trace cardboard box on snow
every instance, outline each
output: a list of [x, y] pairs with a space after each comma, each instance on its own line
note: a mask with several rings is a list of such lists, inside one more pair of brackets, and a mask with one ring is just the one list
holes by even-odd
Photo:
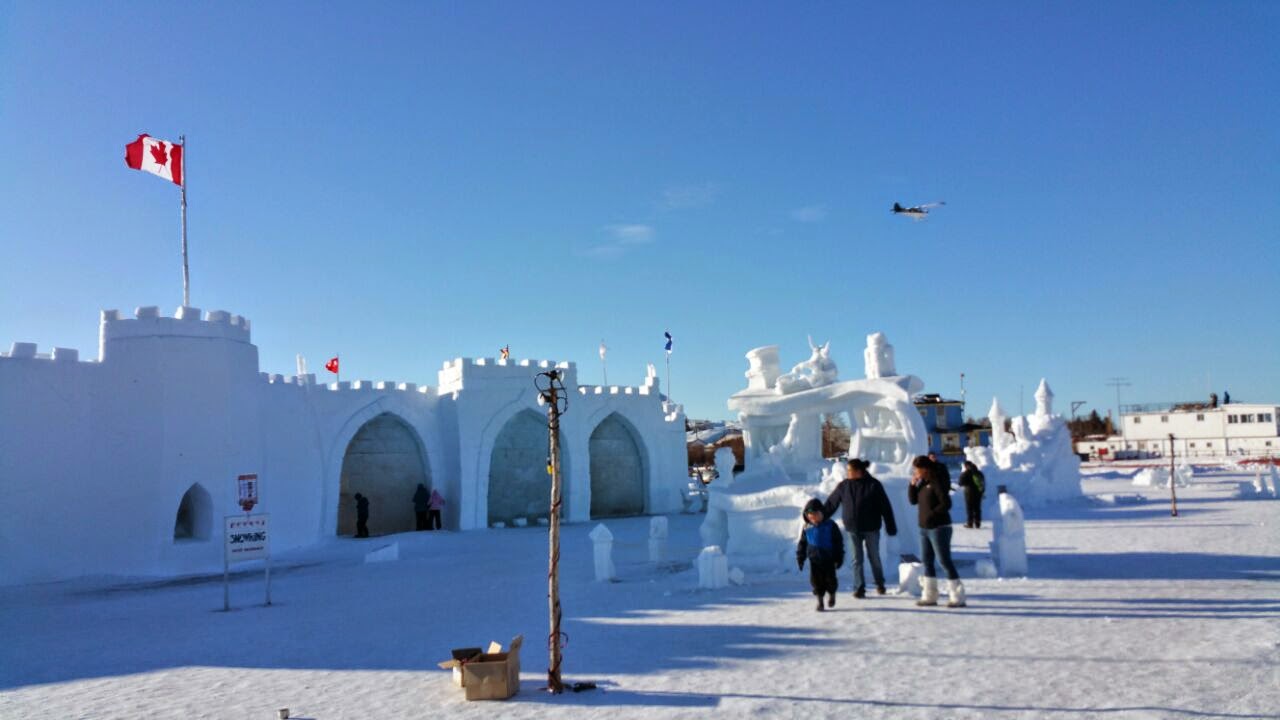
[[492, 642], [484, 653], [478, 648], [458, 648], [451, 651], [452, 659], [438, 664], [443, 669], [452, 669], [454, 682], [464, 688], [466, 700], [507, 699], [518, 692], [520, 670], [519, 651], [522, 644], [522, 636], [517, 635], [512, 641], [507, 651], [503, 652], [500, 643]]

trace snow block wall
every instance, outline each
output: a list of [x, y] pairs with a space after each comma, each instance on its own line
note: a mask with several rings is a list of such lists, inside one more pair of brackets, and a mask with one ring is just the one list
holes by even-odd
[[[593, 492], [626, 501], [609, 500], [610, 513], [657, 514], [679, 511], [686, 460], [683, 411], [660, 396], [656, 376], [635, 387], [578, 387], [572, 363], [458, 358], [445, 364], [438, 376], [440, 387], [363, 380], [322, 385], [311, 375], [261, 374], [248, 320], [226, 312], [184, 307], [164, 318], [156, 307], [139, 307], [130, 318], [112, 310], [101, 313], [98, 359], [82, 362], [75, 350], [59, 348], [44, 354], [32, 343], [16, 343], [0, 357], [0, 497], [13, 511], [0, 528], [0, 584], [56, 580], [92, 574], [169, 575], [220, 570], [222, 517], [237, 513], [235, 480], [238, 474], [258, 473], [261, 500], [254, 512], [271, 514], [272, 547], [276, 552], [315, 543], [354, 530], [354, 492], [370, 497], [370, 529], [374, 534], [413, 530], [412, 490], [420, 483], [445, 495], [445, 527], [465, 530], [489, 526], [489, 486], [495, 481], [510, 489], [546, 477], [545, 409], [538, 406], [533, 377], [551, 367], [561, 370], [571, 401], [562, 422], [567, 520], [585, 522], [592, 518]], [[535, 453], [511, 456], [499, 442], [504, 433], [518, 446], [532, 445], [531, 420], [543, 430]], [[611, 462], [592, 463], [593, 435], [606, 438]], [[547, 514], [547, 497], [539, 505], [530, 493], [525, 515]], [[498, 515], [516, 513], [495, 502]]]

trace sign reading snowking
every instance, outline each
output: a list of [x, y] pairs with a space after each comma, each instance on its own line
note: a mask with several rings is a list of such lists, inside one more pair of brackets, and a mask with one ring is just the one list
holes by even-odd
[[269, 557], [269, 514], [245, 515], [228, 516], [224, 518], [225, 528], [225, 553], [228, 563], [267, 558]]

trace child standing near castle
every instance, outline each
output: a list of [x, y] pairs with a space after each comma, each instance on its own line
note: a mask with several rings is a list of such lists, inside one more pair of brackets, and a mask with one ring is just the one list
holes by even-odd
[[797, 559], [799, 568], [803, 569], [807, 558], [810, 566], [810, 580], [813, 593], [817, 598], [817, 611], [824, 612], [823, 595], [827, 595], [827, 607], [833, 607], [838, 586], [836, 571], [842, 564], [844, 556], [844, 544], [841, 529], [825, 515], [823, 502], [815, 498], [806, 503], [803, 514], [806, 523], [797, 544]]

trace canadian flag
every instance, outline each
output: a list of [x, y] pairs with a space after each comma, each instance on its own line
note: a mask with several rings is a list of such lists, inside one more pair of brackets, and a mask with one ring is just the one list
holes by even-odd
[[336, 356], [331, 359], [325, 364], [325, 368], [330, 372], [337, 374], [339, 371], [339, 358]]
[[151, 173], [179, 185], [183, 185], [183, 146], [151, 137], [141, 133], [135, 141], [126, 145], [126, 163], [128, 167]]

